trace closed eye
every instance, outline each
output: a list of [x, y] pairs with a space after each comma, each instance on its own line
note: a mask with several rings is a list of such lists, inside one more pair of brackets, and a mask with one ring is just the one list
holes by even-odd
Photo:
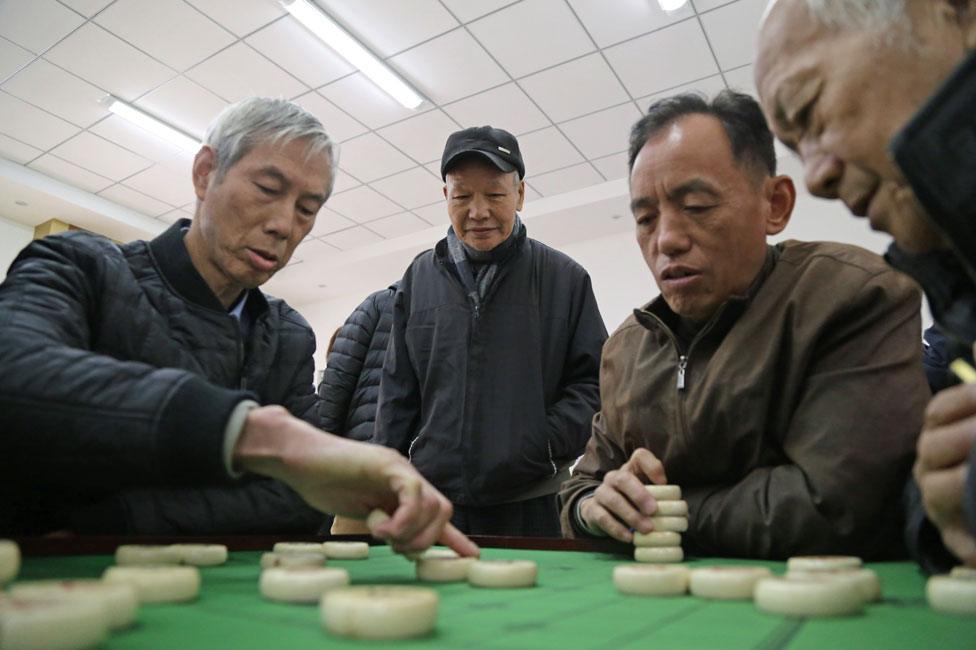
[[263, 185], [259, 183], [255, 183], [256, 187], [258, 187], [261, 192], [267, 195], [272, 196], [277, 194], [277, 190], [273, 188]]

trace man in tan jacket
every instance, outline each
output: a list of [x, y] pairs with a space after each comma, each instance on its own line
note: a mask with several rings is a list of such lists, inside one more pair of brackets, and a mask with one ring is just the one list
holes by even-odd
[[788, 223], [796, 195], [788, 176], [776, 176], [772, 137], [757, 103], [748, 96], [723, 90], [711, 103], [693, 94], [657, 101], [632, 130], [629, 161], [632, 205], [639, 247], [662, 294], [629, 317], [605, 344], [601, 370], [601, 405], [585, 455], [560, 493], [562, 527], [567, 535], [605, 535], [631, 542], [632, 531], [651, 532], [656, 503], [642, 485], [668, 482], [681, 485], [690, 510], [685, 549], [700, 554], [769, 558], [812, 553], [851, 553], [869, 557], [889, 556], [902, 550], [897, 501], [908, 472], [928, 393], [922, 366], [918, 288], [870, 252], [846, 244], [788, 242], [769, 247], [765, 237], [780, 233]]

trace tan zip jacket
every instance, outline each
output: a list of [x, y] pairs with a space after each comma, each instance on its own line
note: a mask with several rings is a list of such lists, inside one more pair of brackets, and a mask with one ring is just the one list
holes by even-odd
[[660, 297], [629, 317], [604, 345], [600, 376], [601, 404], [585, 454], [560, 493], [562, 527], [567, 536], [582, 534], [574, 515], [577, 499], [595, 490], [606, 473], [621, 466], [638, 446], [647, 448], [662, 460], [669, 482], [681, 485], [690, 510], [690, 526], [684, 540], [686, 549], [700, 554], [779, 559], [808, 553], [851, 553], [869, 557], [898, 555], [902, 547], [899, 505], [929, 393], [921, 362], [920, 294], [916, 284], [888, 267], [881, 258], [857, 247], [833, 243], [789, 241], [770, 248], [766, 264], [746, 296], [730, 299], [682, 352], [672, 329], [676, 317]]

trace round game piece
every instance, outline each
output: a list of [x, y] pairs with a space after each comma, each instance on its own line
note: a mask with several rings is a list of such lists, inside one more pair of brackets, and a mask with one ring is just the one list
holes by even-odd
[[681, 499], [681, 490], [680, 486], [674, 485], [656, 485], [652, 484], [644, 486], [656, 501], [676, 501]]
[[143, 566], [166, 565], [177, 565], [181, 563], [181, 558], [178, 550], [173, 546], [147, 545], [121, 545], [116, 548], [115, 557], [116, 564], [120, 566]]
[[819, 577], [800, 580], [791, 580], [775, 577], [768, 577], [759, 581], [755, 586], [754, 595], [756, 606], [761, 610], [771, 613], [799, 617], [825, 617], [854, 615], [863, 612], [865, 601], [854, 582]]
[[858, 569], [862, 567], [863, 563], [861, 558], [852, 556], [828, 555], [822, 556], [795, 556], [788, 559], [787, 565], [787, 569], [791, 571], [832, 571], [844, 569]]
[[273, 552], [278, 554], [297, 553], [314, 553], [325, 557], [325, 549], [321, 543], [309, 542], [276, 542], [273, 547]]
[[458, 558], [460, 557], [454, 550], [447, 548], [430, 548], [423, 552], [418, 559], [447, 558]]
[[949, 576], [953, 578], [976, 580], [976, 568], [961, 566], [956, 566], [951, 569]]
[[344, 637], [366, 639], [405, 639], [423, 636], [432, 632], [436, 623], [439, 599], [435, 591], [428, 588], [400, 586], [357, 586], [331, 590], [322, 597], [320, 609], [321, 618], [324, 628], [333, 634]]
[[15, 542], [8, 540], [0, 540], [0, 587], [16, 577], [19, 571], [21, 562], [21, 556], [19, 547]]
[[926, 590], [927, 601], [932, 608], [939, 611], [956, 614], [976, 615], [976, 580], [969, 578], [961, 578], [949, 576], [934, 576], [928, 579]]
[[632, 595], [659, 596], [675, 596], [687, 593], [689, 582], [689, 571], [686, 567], [676, 566], [666, 566], [642, 564], [622, 564], [615, 567], [613, 573], [613, 581], [616, 588], [620, 593]]
[[687, 531], [688, 527], [688, 521], [687, 517], [668, 516], [652, 516], [651, 519], [654, 531], [660, 532], [664, 531], [681, 532]]
[[756, 583], [762, 579], [772, 576], [772, 572], [768, 568], [747, 566], [716, 566], [699, 568], [691, 570], [689, 586], [691, 594], [703, 598], [725, 600], [739, 600], [752, 598]]
[[216, 566], [226, 563], [228, 556], [228, 550], [225, 545], [215, 544], [177, 544], [172, 546], [180, 558], [182, 564], [197, 566]]
[[419, 580], [430, 582], [459, 582], [467, 580], [471, 564], [476, 560], [474, 558], [448, 557], [420, 557], [416, 563], [416, 575]]
[[327, 591], [340, 587], [347, 586], [350, 582], [348, 571], [338, 568], [321, 567], [286, 567], [272, 568], [262, 571], [259, 584], [261, 595], [270, 600], [293, 603], [317, 603]]
[[670, 531], [654, 531], [646, 534], [635, 531], [633, 535], [633, 544], [638, 547], [663, 547], [680, 546], [681, 542], [681, 533]]
[[681, 500], [666, 501], [662, 500], [657, 502], [657, 508], [653, 516], [669, 516], [688, 517], [688, 506], [686, 501]]
[[535, 562], [524, 560], [477, 560], [470, 565], [468, 575], [468, 582], [474, 586], [492, 588], [512, 588], [531, 587], [536, 584], [537, 576], [537, 566]]
[[321, 567], [325, 565], [325, 556], [319, 553], [286, 553], [264, 552], [260, 561], [260, 565], [262, 569], [278, 567]]
[[12, 585], [9, 591], [14, 598], [26, 600], [59, 600], [93, 602], [100, 604], [105, 612], [109, 628], [113, 630], [128, 628], [135, 623], [138, 611], [138, 599], [134, 588], [128, 584], [114, 583], [91, 579], [79, 580], [49, 580], [22, 582]]
[[851, 581], [857, 588], [866, 602], [875, 602], [880, 601], [882, 596], [879, 578], [873, 570], [863, 569], [844, 569], [832, 571], [804, 571], [788, 570], [784, 577], [789, 580], [807, 580], [813, 578], [819, 578], [843, 580]]
[[367, 517], [366, 522], [367, 527], [371, 532], [378, 526], [384, 523], [390, 519], [390, 516], [382, 510], [378, 509], [374, 509]]
[[101, 645], [107, 637], [108, 623], [105, 609], [100, 603], [55, 598], [50, 600], [13, 598], [0, 595], [0, 648], [7, 650], [81, 650]]
[[637, 562], [650, 563], [673, 563], [682, 562], [684, 558], [683, 549], [680, 547], [672, 546], [670, 547], [636, 547], [634, 553], [634, 558]]
[[326, 557], [330, 559], [367, 559], [369, 556], [369, 545], [365, 542], [354, 542], [328, 541], [323, 543], [323, 547]]
[[103, 580], [110, 583], [122, 583], [131, 585], [135, 590], [140, 603], [174, 603], [194, 600], [199, 594], [201, 580], [199, 571], [196, 567], [186, 566], [113, 566], [106, 569], [103, 575]]

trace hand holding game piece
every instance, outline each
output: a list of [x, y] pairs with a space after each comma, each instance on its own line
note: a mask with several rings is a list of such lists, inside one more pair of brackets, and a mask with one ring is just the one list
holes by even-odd
[[595, 492], [580, 505], [580, 516], [589, 527], [601, 530], [611, 537], [629, 543], [634, 539], [630, 529], [646, 534], [655, 529], [651, 518], [656, 512], [657, 504], [654, 495], [646, 488], [645, 483], [665, 484], [667, 480], [663, 465], [648, 449], [639, 448], [634, 451], [629, 460], [618, 469], [608, 472]]

